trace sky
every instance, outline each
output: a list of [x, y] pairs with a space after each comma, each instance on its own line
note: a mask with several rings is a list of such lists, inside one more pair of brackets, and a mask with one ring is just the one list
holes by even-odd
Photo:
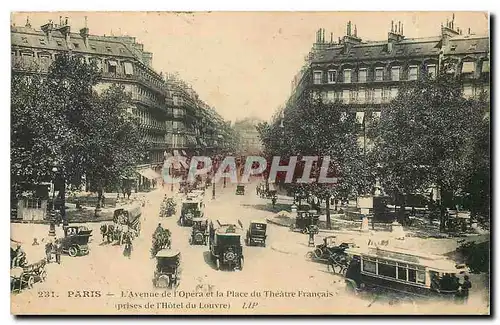
[[[304, 64], [304, 58], [310, 50], [315, 39], [316, 32], [320, 27], [325, 29], [325, 40], [329, 40], [332, 32], [335, 40], [345, 35], [347, 21], [357, 26], [358, 37], [364, 40], [386, 40], [392, 20], [403, 23], [405, 36], [409, 38], [436, 36], [440, 35], [440, 25], [452, 17], [452, 12], [208, 12], [186, 13], [150, 12], [20, 12], [11, 14], [11, 23], [23, 26], [28, 15], [33, 28], [38, 29], [50, 19], [57, 23], [60, 16], [69, 17], [72, 32], [78, 32], [84, 25], [86, 15], [91, 35], [126, 35], [136, 37], [137, 41], [144, 44], [145, 51], [153, 52], [153, 68], [158, 72], [170, 73], [177, 72], [182, 79], [191, 84], [202, 100], [214, 108], [227, 120], [233, 121], [247, 117], [269, 120], [277, 109], [286, 102], [291, 92], [291, 81]], [[488, 14], [484, 12], [455, 12], [455, 25], [466, 32], [469, 27], [474, 34], [488, 35]]]

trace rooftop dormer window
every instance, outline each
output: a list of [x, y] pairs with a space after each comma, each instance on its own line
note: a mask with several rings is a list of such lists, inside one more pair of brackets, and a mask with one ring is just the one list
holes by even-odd
[[106, 49], [106, 51], [111, 53], [112, 51], [111, 47], [107, 46]]
[[62, 42], [58, 40], [59, 41], [56, 41], [58, 46], [62, 46]]
[[452, 45], [450, 49], [451, 51], [455, 51], [457, 47], [457, 45]]
[[91, 46], [90, 44], [91, 49], [95, 51], [96, 51], [96, 46], [92, 44]]
[[469, 48], [469, 51], [475, 51], [477, 47], [477, 44], [471, 44]]
[[79, 48], [79, 44], [77, 43], [73, 43], [74, 48], [77, 48], [75, 49]]
[[45, 39], [44, 38], [40, 38], [39, 41], [41, 45], [46, 45]]

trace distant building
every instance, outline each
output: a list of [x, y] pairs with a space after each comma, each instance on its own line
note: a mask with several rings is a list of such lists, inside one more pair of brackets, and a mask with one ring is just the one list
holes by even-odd
[[[478, 36], [457, 27], [453, 18], [441, 27], [441, 35], [425, 38], [405, 38], [404, 27], [401, 23], [392, 23], [386, 40], [364, 42], [358, 34], [357, 27], [348, 22], [345, 36], [335, 41], [331, 33], [329, 42], [325, 40], [325, 29], [319, 29], [311, 52], [307, 55], [305, 64], [292, 82], [292, 93], [287, 103], [287, 108], [294, 108], [298, 99], [311, 91], [312, 96], [320, 96], [326, 101], [341, 100], [344, 104], [349, 104], [359, 126], [370, 124], [370, 120], [379, 118], [384, 111], [384, 106], [397, 96], [399, 86], [417, 79], [426, 74], [434, 76], [443, 68], [449, 73], [460, 75], [463, 82], [463, 96], [468, 97], [476, 96], [483, 91], [489, 93], [490, 83], [490, 41], [488, 36]], [[360, 134], [360, 145], [370, 146], [370, 141]]]
[[235, 121], [233, 128], [239, 135], [240, 146], [241, 154], [257, 154], [261, 153], [262, 149], [262, 144], [257, 131], [256, 126], [264, 121], [256, 118], [244, 118], [246, 119]]

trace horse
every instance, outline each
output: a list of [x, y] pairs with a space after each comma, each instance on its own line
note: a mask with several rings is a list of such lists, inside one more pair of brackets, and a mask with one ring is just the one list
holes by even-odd
[[115, 226], [112, 224], [105, 224], [101, 225], [100, 230], [102, 235], [102, 239], [103, 243], [105, 241], [108, 243], [112, 242], [114, 239]]

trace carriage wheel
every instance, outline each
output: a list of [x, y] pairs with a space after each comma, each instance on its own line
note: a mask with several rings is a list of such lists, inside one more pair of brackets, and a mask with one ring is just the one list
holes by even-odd
[[68, 251], [68, 255], [71, 257], [76, 257], [78, 253], [78, 249], [74, 246], [73, 246], [71, 247], [70, 247]]
[[27, 281], [27, 286], [29, 289], [33, 288], [35, 281], [34, 277], [33, 276], [29, 276], [28, 280]]
[[41, 270], [40, 277], [40, 281], [43, 282], [46, 280], [47, 276], [47, 273], [44, 269], [42, 272]]
[[313, 253], [314, 257], [319, 259], [320, 257], [321, 259], [322, 254], [322, 250], [318, 248], [319, 249], [315, 249]]
[[341, 275], [346, 276], [347, 270], [348, 268], [346, 266], [342, 266], [341, 269], [340, 274], [343, 274]]
[[309, 252], [304, 256], [308, 259], [313, 259], [314, 255], [313, 252]]

